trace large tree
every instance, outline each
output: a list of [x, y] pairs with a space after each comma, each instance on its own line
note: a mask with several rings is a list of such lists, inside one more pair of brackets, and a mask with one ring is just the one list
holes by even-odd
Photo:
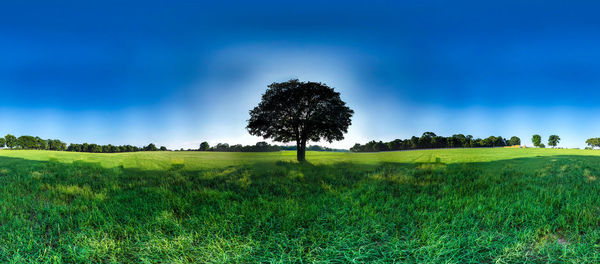
[[282, 83], [273, 83], [269, 85], [267, 91], [262, 95], [262, 99], [258, 106], [251, 110], [247, 128], [250, 134], [272, 139], [279, 142], [290, 142], [295, 141], [297, 146], [297, 161], [304, 161], [307, 142], [324, 140], [330, 142], [343, 139], [351, 123], [351, 118], [354, 112], [342, 101], [338, 92], [324, 84], [315, 82], [301, 82], [297, 80], [290, 80]]
[[548, 141], [548, 145], [554, 147], [556, 147], [560, 141], [560, 137], [557, 135], [550, 135]]

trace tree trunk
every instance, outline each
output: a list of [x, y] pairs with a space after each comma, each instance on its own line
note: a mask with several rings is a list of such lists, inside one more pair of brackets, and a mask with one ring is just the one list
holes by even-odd
[[298, 141], [297, 142], [297, 159], [300, 163], [301, 162], [305, 161], [305, 157], [306, 141], [304, 140], [300, 140]]

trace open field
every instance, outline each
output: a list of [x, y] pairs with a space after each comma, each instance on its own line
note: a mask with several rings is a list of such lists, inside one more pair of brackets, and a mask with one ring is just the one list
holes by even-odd
[[307, 152], [307, 164], [297, 164], [295, 152], [257, 153], [152, 152], [100, 154], [42, 151], [0, 151], [0, 263], [86, 263], [90, 262], [141, 263], [233, 262], [238, 263], [268, 262], [281, 263], [297, 262], [372, 263], [408, 262], [491, 263], [600, 262], [600, 151], [539, 149], [499, 149], [429, 150], [380, 153], [343, 153]]

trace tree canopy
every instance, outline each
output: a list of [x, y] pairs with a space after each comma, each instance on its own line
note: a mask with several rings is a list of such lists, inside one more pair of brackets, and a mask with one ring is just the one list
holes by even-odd
[[[389, 142], [375, 141], [371, 141], [363, 145], [357, 143], [349, 150], [353, 152], [368, 152], [391, 151], [417, 149], [440, 148], [465, 148], [488, 147], [499, 147], [511, 145], [511, 142], [500, 136], [491, 136], [484, 139], [478, 138], [474, 139], [472, 135], [455, 134], [449, 137], [439, 136], [432, 132], [425, 132], [419, 137], [414, 136], [409, 139], [396, 139]], [[514, 143], [518, 140], [520, 144], [520, 139], [514, 135], [511, 139]]]
[[586, 140], [586, 144], [592, 148], [596, 147], [600, 147], [600, 138], [596, 137], [597, 138], [590, 138]]
[[508, 144], [509, 145], [513, 146], [516, 145], [520, 145], [521, 143], [521, 142], [520, 138], [516, 136], [513, 136], [509, 139]]
[[560, 141], [560, 137], [557, 135], [550, 135], [548, 141], [548, 145], [554, 147], [556, 147]]
[[11, 149], [17, 146], [17, 139], [14, 135], [8, 134], [5, 136], [6, 146]]
[[532, 137], [532, 141], [533, 145], [537, 147], [541, 147], [542, 143], [541, 142], [542, 140], [540, 135], [536, 134], [535, 133]]
[[198, 150], [201, 151], [208, 151], [210, 148], [210, 146], [208, 142], [205, 141], [201, 143]]
[[338, 92], [324, 84], [315, 82], [301, 82], [295, 79], [284, 82], [271, 84], [263, 95], [260, 104], [250, 111], [250, 117], [246, 128], [250, 134], [280, 142], [290, 142], [295, 141], [297, 146], [297, 158], [300, 162], [305, 160], [306, 142], [311, 141], [316, 142], [322, 140], [329, 142], [343, 139], [351, 123], [351, 118], [354, 112], [342, 101]]

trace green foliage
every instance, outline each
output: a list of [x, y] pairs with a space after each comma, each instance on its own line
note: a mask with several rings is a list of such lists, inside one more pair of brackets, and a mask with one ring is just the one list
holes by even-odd
[[37, 149], [44, 150], [48, 150], [48, 141], [40, 138], [39, 137], [35, 137], [35, 139], [37, 143]]
[[5, 138], [1, 138], [0, 136], [0, 148], [2, 148], [6, 146], [6, 142]]
[[560, 137], [557, 135], [550, 135], [548, 141], [548, 145], [554, 147], [556, 147], [560, 141]]
[[12, 149], [16, 147], [17, 145], [17, 139], [14, 135], [8, 134], [5, 136], [6, 146], [11, 149]]
[[202, 142], [200, 145], [198, 150], [201, 151], [207, 151], [211, 148], [210, 147], [209, 143], [205, 141], [206, 142]]
[[72, 143], [67, 148], [65, 144], [59, 141], [60, 143], [60, 149], [57, 150], [63, 150], [75, 152], [91, 152], [100, 153], [102, 152], [107, 153], [130, 152], [142, 151], [143, 149], [136, 146], [129, 145], [115, 146], [111, 144], [107, 145], [87, 144], [89, 143], [78, 144]]
[[42, 151], [0, 151], [0, 262], [7, 263], [459, 263], [599, 263], [600, 256], [597, 252], [600, 193], [600, 152], [581, 150], [497, 149], [462, 149], [375, 153], [345, 153], [307, 152], [310, 163], [296, 163], [294, 152], [248, 153], [187, 152], [158, 152], [106, 154]]
[[25, 136], [20, 136], [17, 140], [17, 146], [22, 149], [40, 149], [40, 147], [39, 140], [36, 138], [32, 136], [23, 135]]
[[[483, 139], [479, 138], [475, 139], [470, 135], [457, 134], [447, 137], [439, 136], [432, 132], [424, 132], [420, 138], [414, 136], [410, 139], [396, 139], [390, 142], [374, 141], [375, 140], [369, 142], [364, 145], [357, 143], [349, 150], [353, 152], [371, 152], [390, 151], [416, 149], [441, 148], [461, 148], [484, 147], [497, 147], [506, 146], [509, 144], [507, 140], [499, 136], [493, 136]], [[519, 144], [521, 140], [516, 137], [512, 137], [518, 139]]]
[[151, 143], [149, 145], [143, 148], [145, 152], [146, 151], [158, 151], [158, 149], [155, 144]]
[[508, 145], [512, 146], [517, 145], [521, 145], [521, 141], [519, 137], [515, 136], [514, 136], [510, 138], [508, 142]]
[[270, 84], [261, 99], [260, 104], [250, 111], [250, 117], [246, 128], [251, 135], [260, 136], [266, 139], [270, 138], [279, 142], [296, 142], [297, 150], [297, 160], [304, 161], [307, 141], [317, 142], [323, 140], [330, 142], [343, 139], [351, 123], [351, 118], [354, 112], [342, 101], [338, 92], [324, 84], [313, 82], [301, 82], [296, 79], [283, 82]]
[[207, 144], [205, 145], [201, 144], [199, 151], [206, 151], [229, 152], [269, 152], [280, 151], [284, 147], [275, 145], [271, 145], [265, 142], [258, 142], [254, 145], [244, 145], [238, 144], [234, 145], [230, 145], [226, 143], [219, 143], [215, 146], [211, 148], [206, 142], [202, 142]]
[[592, 148], [593, 149], [595, 147], [600, 147], [600, 138], [590, 138], [586, 140], [586, 144]]
[[544, 144], [541, 143], [542, 140], [540, 135], [536, 134], [532, 136], [532, 141], [533, 145], [537, 147], [542, 147], [540, 146]]

